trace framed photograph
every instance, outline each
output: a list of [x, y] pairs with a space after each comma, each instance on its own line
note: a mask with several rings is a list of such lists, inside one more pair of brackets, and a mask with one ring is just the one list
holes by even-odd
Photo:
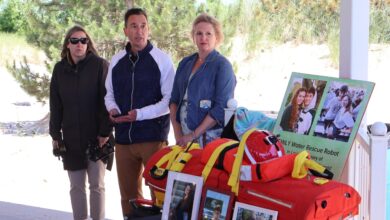
[[233, 206], [234, 194], [231, 192], [209, 187], [206, 187], [202, 195], [202, 200], [200, 208], [200, 220], [230, 220]]
[[287, 154], [300, 153], [303, 149], [310, 152], [311, 159], [323, 165], [335, 175], [333, 179], [339, 180], [359, 129], [363, 117], [373, 90], [375, 85], [374, 83], [366, 81], [338, 78], [300, 73], [292, 73], [272, 133], [279, 137]]
[[163, 207], [162, 220], [179, 220], [181, 219], [198, 220], [199, 206], [201, 198], [203, 183], [203, 177], [196, 176], [187, 174], [174, 172], [170, 171], [168, 175], [167, 183]]
[[237, 202], [236, 201], [232, 220], [250, 220], [254, 219], [259, 220], [276, 220], [278, 212], [274, 210], [267, 209], [239, 202]]

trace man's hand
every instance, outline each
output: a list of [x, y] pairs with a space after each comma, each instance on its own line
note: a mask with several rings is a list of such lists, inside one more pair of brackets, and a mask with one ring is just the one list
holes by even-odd
[[137, 117], [137, 113], [136, 109], [134, 109], [128, 112], [128, 118], [130, 121], [131, 122], [136, 121]]
[[115, 117], [115, 115], [119, 115], [119, 112], [115, 109], [111, 110], [110, 111], [110, 118], [112, 122], [117, 123], [132, 122], [136, 121], [137, 116], [137, 112], [136, 109], [129, 111], [127, 115], [123, 115], [118, 117]]
[[111, 109], [109, 112], [109, 116], [110, 120], [114, 123], [118, 123], [116, 121], [116, 118], [113, 116], [119, 115], [119, 111], [116, 109]]
[[117, 124], [118, 123], [128, 122], [132, 122], [136, 121], [137, 115], [136, 109], [132, 109], [134, 110], [129, 111], [127, 115], [125, 115], [115, 118]]

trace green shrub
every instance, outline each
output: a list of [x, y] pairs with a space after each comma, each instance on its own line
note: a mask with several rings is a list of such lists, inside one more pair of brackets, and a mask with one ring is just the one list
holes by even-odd
[[23, 32], [23, 30], [26, 26], [27, 22], [26, 22], [25, 18], [27, 17], [23, 16], [24, 12], [24, 7], [22, 2], [21, 1], [13, 0], [9, 0], [6, 4], [4, 8], [0, 13], [0, 31], [5, 32], [9, 32], [13, 33], [18, 32]]
[[388, 2], [387, 4], [385, 4], [380, 7], [376, 7], [375, 4], [372, 5], [370, 13], [370, 42], [373, 43], [390, 43], [390, 6]]
[[330, 53], [330, 60], [331, 60], [334, 67], [337, 68], [338, 68], [339, 64], [339, 56], [340, 52], [339, 39], [340, 37], [338, 29], [332, 29], [329, 34], [328, 40], [327, 43]]

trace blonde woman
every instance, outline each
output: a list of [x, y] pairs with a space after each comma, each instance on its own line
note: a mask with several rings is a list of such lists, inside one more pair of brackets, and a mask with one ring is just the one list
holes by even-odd
[[177, 69], [172, 91], [170, 103], [170, 108], [171, 120], [174, 130], [176, 143], [183, 146], [194, 140], [202, 146], [221, 135], [224, 122], [224, 110], [227, 106], [227, 101], [234, 96], [234, 92], [236, 81], [231, 63], [215, 49], [223, 41], [223, 35], [221, 25], [215, 18], [207, 14], [202, 14], [197, 17], [193, 23], [191, 34], [194, 43], [196, 44], [198, 51], [191, 55], [182, 59]]

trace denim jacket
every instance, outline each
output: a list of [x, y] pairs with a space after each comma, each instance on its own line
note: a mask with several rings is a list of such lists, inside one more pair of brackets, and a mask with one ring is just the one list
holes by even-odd
[[184, 58], [179, 64], [176, 73], [172, 91], [170, 103], [175, 103], [179, 107], [176, 115], [176, 119], [180, 124], [180, 108], [188, 85], [187, 125], [189, 129], [194, 130], [196, 129], [208, 114], [218, 123], [214, 128], [222, 128], [224, 124], [224, 110], [227, 106], [227, 101], [234, 97], [234, 91], [236, 84], [236, 79], [231, 65], [229, 61], [214, 49], [206, 58], [205, 62], [198, 68], [189, 82], [189, 78], [193, 67], [198, 57], [197, 53]]

